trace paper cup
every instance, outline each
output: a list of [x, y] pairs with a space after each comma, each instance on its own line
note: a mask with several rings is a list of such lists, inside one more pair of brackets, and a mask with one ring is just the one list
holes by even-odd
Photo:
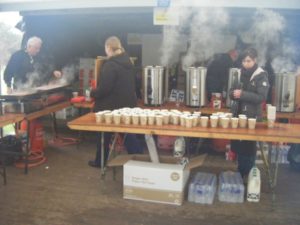
[[185, 126], [185, 122], [186, 116], [184, 115], [180, 115], [179, 119], [180, 121], [179, 120], [180, 126]]
[[104, 117], [103, 113], [95, 113], [96, 121], [96, 123], [102, 123], [104, 121]]
[[163, 116], [163, 123], [164, 125], [168, 125], [169, 123], [170, 116], [169, 113], [165, 113], [161, 116]]
[[126, 125], [130, 125], [131, 123], [131, 115], [129, 114], [125, 114], [124, 117], [124, 124]]
[[249, 118], [248, 121], [248, 128], [251, 129], [255, 129], [256, 125], [256, 119], [254, 118]]
[[226, 117], [222, 117], [220, 121], [222, 129], [223, 128], [228, 128], [229, 126], [230, 119]]
[[159, 115], [156, 115], [155, 117], [156, 125], [158, 126], [162, 126], [163, 124], [163, 116]]
[[155, 115], [153, 114], [149, 114], [148, 117], [148, 125], [154, 125], [155, 123]]
[[246, 128], [247, 126], [247, 117], [241, 116], [243, 117], [239, 117], [239, 127], [242, 128]]
[[119, 114], [113, 114], [113, 122], [115, 125], [119, 125], [121, 122], [121, 115]]
[[193, 118], [191, 117], [186, 117], [185, 120], [185, 127], [188, 128], [192, 128], [193, 126]]
[[133, 116], [132, 114], [132, 124], [135, 125], [139, 125], [139, 115], [138, 114], [134, 114]]
[[146, 114], [141, 114], [140, 117], [140, 124], [144, 126], [148, 124], [147, 123], [148, 118]]
[[207, 127], [208, 125], [209, 118], [206, 116], [201, 116], [200, 119], [200, 123], [201, 127]]
[[172, 114], [171, 117], [171, 123], [174, 125], [178, 125], [179, 123], [179, 115], [175, 114]]
[[106, 124], [112, 124], [113, 120], [113, 116], [112, 113], [106, 113], [108, 114], [104, 114], [104, 119]]
[[210, 116], [210, 125], [212, 128], [216, 128], [218, 125], [218, 116]]
[[234, 117], [232, 118], [231, 119], [231, 127], [234, 128], [238, 128], [239, 120], [239, 118]]
[[196, 115], [192, 115], [193, 121], [193, 127], [194, 127], [198, 126], [199, 122], [199, 120], [200, 116]]

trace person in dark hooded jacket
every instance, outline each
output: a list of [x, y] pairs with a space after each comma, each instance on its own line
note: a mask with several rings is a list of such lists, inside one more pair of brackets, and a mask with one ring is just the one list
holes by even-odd
[[215, 55], [214, 58], [209, 64], [207, 68], [206, 86], [207, 92], [207, 98], [210, 103], [212, 97], [212, 93], [219, 93], [223, 94], [223, 92], [227, 92], [228, 79], [229, 73], [229, 69], [234, 66], [234, 62], [235, 62], [238, 56], [237, 50], [233, 49], [226, 53], [220, 54]]
[[[105, 45], [105, 51], [108, 57], [108, 58], [101, 67], [100, 76], [98, 81], [97, 88], [91, 91], [91, 95], [95, 100], [95, 104], [94, 111], [96, 112], [104, 110], [112, 110], [124, 107], [135, 107], [137, 104], [137, 99], [135, 91], [136, 90], [135, 83], [135, 72], [134, 67], [128, 55], [124, 50], [119, 39], [114, 36], [107, 38]], [[141, 153], [142, 149], [137, 139], [135, 134], [126, 134], [125, 143], [128, 153]], [[101, 167], [101, 140], [100, 142], [101, 133], [99, 133], [97, 137], [97, 151], [95, 160], [89, 161], [89, 165], [95, 167]], [[104, 135], [105, 161], [107, 159], [110, 141], [112, 137], [112, 133], [106, 133]]]
[[[262, 104], [266, 101], [268, 93], [269, 88], [269, 84], [268, 75], [262, 68], [257, 65], [257, 51], [253, 48], [248, 48], [243, 52], [242, 57], [241, 81], [240, 88], [232, 90], [230, 95], [232, 99], [236, 101], [238, 107], [233, 111], [237, 110], [237, 114], [245, 114], [249, 118], [255, 118], [260, 122], [262, 118]], [[255, 163], [256, 153], [256, 142], [252, 141], [232, 141], [231, 146], [232, 150], [236, 152], [238, 157], [238, 170], [243, 177], [247, 176]]]

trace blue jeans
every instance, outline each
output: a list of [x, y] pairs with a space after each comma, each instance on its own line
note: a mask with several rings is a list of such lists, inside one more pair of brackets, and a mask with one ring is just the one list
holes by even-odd
[[[126, 134], [125, 141], [124, 139], [124, 144], [127, 150], [128, 154], [142, 154], [143, 152], [143, 148], [140, 142], [137, 138], [136, 134]], [[105, 132], [104, 135], [104, 150], [105, 148], [104, 155], [104, 159], [105, 165], [107, 160], [109, 152], [109, 147], [111, 140], [112, 142], [113, 133], [107, 132]], [[98, 132], [97, 135], [97, 139], [96, 144], [97, 142], [97, 148], [95, 162], [97, 165], [101, 165], [101, 132]]]

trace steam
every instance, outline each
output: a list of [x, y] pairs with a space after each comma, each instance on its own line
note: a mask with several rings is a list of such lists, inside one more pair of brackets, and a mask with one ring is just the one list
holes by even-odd
[[[186, 55], [182, 58], [183, 69], [198, 62], [204, 63], [216, 53], [220, 53], [227, 37], [228, 31], [229, 18], [228, 14], [224, 9], [220, 8], [189, 8], [172, 6], [168, 11], [177, 13], [180, 22], [178, 26], [164, 26], [163, 31], [163, 40], [161, 48], [161, 65], [168, 66], [181, 41], [180, 38], [183, 34], [187, 35], [188, 41], [188, 46]], [[246, 21], [236, 34], [240, 36], [243, 42], [250, 45], [256, 49], [258, 53], [258, 64], [264, 66], [269, 59], [275, 72], [276, 73], [288, 72], [297, 70], [295, 60], [299, 51], [294, 44], [284, 37], [286, 22], [285, 18], [278, 13], [268, 9], [258, 9], [254, 14], [252, 19]], [[243, 32], [245, 26], [250, 28]]]
[[298, 49], [291, 43], [287, 41], [284, 41], [286, 42], [281, 45], [283, 45], [281, 51], [279, 55], [274, 58], [272, 62], [272, 66], [275, 72], [278, 73], [282, 73], [293, 72], [297, 71], [297, 66], [294, 60], [298, 53], [299, 49]]
[[284, 18], [279, 14], [271, 10], [265, 9], [258, 9], [255, 13], [253, 17], [253, 23], [249, 30], [242, 35], [245, 42], [250, 42], [253, 46], [258, 52], [258, 59], [260, 65], [265, 65], [269, 53], [282, 44], [282, 36], [285, 26], [286, 22]]
[[185, 28], [187, 20], [191, 15], [190, 9], [185, 7], [179, 9], [178, 7], [171, 7], [167, 12], [171, 14], [176, 12], [179, 18], [179, 23], [181, 23], [177, 26], [164, 26], [163, 29], [163, 40], [161, 48], [162, 55], [161, 58], [161, 64], [166, 67], [169, 63], [171, 58], [177, 49], [177, 48], [180, 43], [180, 38], [184, 28]]
[[54, 68], [52, 65], [36, 65], [35, 68], [34, 72], [28, 73], [27, 74], [27, 81], [28, 82], [24, 83], [19, 82], [15, 84], [16, 89], [19, 90], [27, 90], [31, 89], [35, 87], [47, 85], [51, 86], [52, 85], [63, 85], [70, 84], [75, 78], [76, 74], [78, 74], [78, 70], [79, 66], [75, 64], [71, 64], [66, 66], [61, 70], [62, 76], [61, 78], [55, 78], [53, 74]]
[[78, 74], [79, 68], [78, 63], [77, 65], [73, 64], [65, 66], [62, 70], [62, 78], [60, 79], [58, 79], [58, 83], [61, 84], [69, 84], [73, 82], [75, 78], [76, 74]]
[[182, 64], [186, 67], [193, 65], [196, 62], [202, 62], [209, 59], [216, 53], [220, 51], [220, 47], [224, 38], [225, 29], [229, 21], [229, 17], [226, 11], [221, 8], [214, 8], [213, 10], [209, 8], [194, 9], [183, 7], [180, 8], [175, 6], [169, 9], [171, 13], [174, 12], [178, 13], [180, 24], [177, 26], [164, 26], [163, 31], [163, 40], [161, 48], [162, 55], [161, 59], [161, 63], [164, 67], [168, 65], [176, 50], [179, 44], [181, 35], [188, 32], [188, 47], [186, 55], [183, 58]]
[[186, 55], [183, 59], [183, 65], [186, 67], [193, 65], [196, 62], [202, 62], [212, 57], [215, 53], [219, 52], [222, 41], [224, 34], [225, 28], [228, 23], [229, 18], [227, 13], [223, 9], [219, 8], [212, 10], [208, 8], [204, 8], [197, 11], [193, 17], [189, 27], [190, 32], [189, 47]]

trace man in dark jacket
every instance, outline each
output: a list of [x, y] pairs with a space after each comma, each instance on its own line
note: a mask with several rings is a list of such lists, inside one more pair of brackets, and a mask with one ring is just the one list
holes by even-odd
[[[242, 57], [241, 84], [241, 88], [233, 90], [230, 94], [232, 99], [238, 102], [238, 114], [245, 114], [249, 118], [256, 118], [259, 122], [262, 118], [262, 103], [266, 100], [269, 88], [268, 74], [260, 67], [258, 67], [257, 62], [257, 54], [256, 50], [252, 48], [248, 48], [243, 52]], [[238, 159], [238, 169], [242, 176], [247, 176], [251, 169], [255, 165], [256, 151], [256, 142], [252, 141], [232, 141], [231, 144], [232, 149], [237, 153]]]
[[[52, 78], [49, 76], [49, 72], [52, 73], [55, 78], [60, 78], [62, 75], [60, 71], [55, 71], [53, 70], [49, 71], [45, 71], [45, 66], [41, 59], [38, 55], [42, 46], [42, 40], [38, 37], [33, 37], [29, 38], [27, 42], [26, 49], [22, 49], [14, 53], [11, 57], [8, 63], [4, 72], [4, 80], [8, 89], [7, 93], [11, 93], [13, 89], [17, 89], [25, 87], [23, 86], [30, 88], [34, 86], [39, 86], [48, 82]], [[14, 82], [12, 86], [12, 79]]]
[[207, 91], [207, 95], [208, 101], [211, 101], [212, 93], [220, 93], [222, 94], [224, 90], [226, 92], [227, 90], [229, 71], [230, 68], [233, 67], [234, 63], [237, 58], [237, 51], [235, 50], [231, 50], [227, 53], [219, 54], [215, 56], [213, 60], [209, 63], [207, 70], [206, 87]]
[[[112, 110], [124, 107], [135, 107], [137, 104], [137, 99], [135, 91], [135, 73], [133, 65], [129, 57], [124, 50], [119, 39], [113, 36], [107, 39], [105, 43], [105, 49], [108, 59], [102, 66], [100, 73], [100, 77], [97, 86], [97, 88], [91, 91], [91, 97], [95, 98], [95, 106], [94, 110], [95, 112], [103, 110]], [[142, 149], [137, 139], [135, 134], [126, 134], [125, 143], [128, 153], [141, 153]], [[89, 165], [95, 167], [101, 167], [101, 149], [100, 132], [97, 138], [97, 151], [95, 160], [89, 161]], [[105, 157], [104, 162], [107, 159], [110, 140], [112, 136], [112, 133], [105, 133], [104, 138], [104, 149]]]

